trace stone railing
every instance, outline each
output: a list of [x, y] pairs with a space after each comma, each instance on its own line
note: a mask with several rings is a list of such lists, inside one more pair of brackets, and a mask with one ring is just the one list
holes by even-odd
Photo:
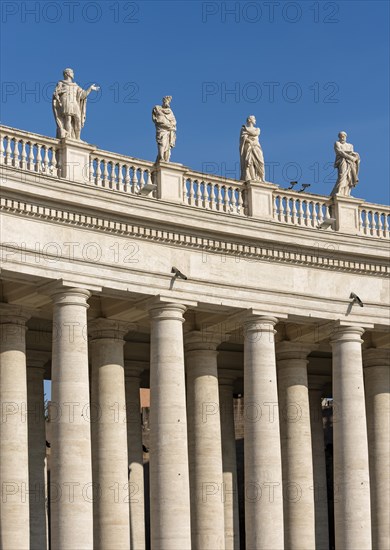
[[92, 187], [133, 195], [138, 195], [216, 213], [237, 215], [280, 224], [310, 229], [319, 229], [382, 239], [390, 237], [390, 207], [367, 203], [359, 199], [339, 196], [329, 197], [283, 189], [271, 182], [244, 182], [193, 171], [178, 163], [155, 163], [101, 150], [83, 141], [56, 139], [0, 125], [0, 167], [15, 169], [28, 173], [61, 179]]
[[183, 179], [183, 200], [184, 204], [213, 211], [243, 215], [245, 214], [245, 183], [234, 180], [231, 180], [216, 176], [191, 171], [186, 173]]
[[367, 203], [364, 203], [359, 209], [360, 232], [364, 235], [382, 238], [389, 238], [390, 232], [390, 208], [383, 205], [379, 205]]
[[89, 164], [89, 179], [90, 183], [98, 187], [120, 191], [131, 194], [140, 194], [142, 189], [152, 184], [152, 173], [153, 163], [132, 158], [100, 150], [90, 153]]
[[0, 128], [0, 164], [17, 168], [31, 172], [44, 174], [48, 176], [57, 177], [59, 173], [58, 153], [59, 147], [59, 140], [2, 126]]
[[274, 220], [288, 224], [309, 227], [319, 227], [325, 220], [330, 218], [330, 201], [329, 197], [291, 191], [277, 189], [274, 193]]

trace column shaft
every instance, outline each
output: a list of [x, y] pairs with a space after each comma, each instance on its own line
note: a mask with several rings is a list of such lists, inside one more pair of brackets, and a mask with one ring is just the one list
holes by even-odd
[[277, 320], [271, 317], [255, 317], [244, 324], [244, 387], [245, 409], [245, 436], [244, 440], [245, 458], [245, 506], [246, 546], [247, 550], [280, 550], [284, 548], [283, 508], [281, 451], [279, 421], [277, 412], [278, 401], [274, 336], [274, 326]]
[[3, 304], [0, 311], [0, 405], [1, 409], [0, 436], [0, 535], [1, 547], [5, 550], [12, 549], [29, 550], [29, 502], [28, 491], [29, 487], [28, 464], [27, 388], [25, 338], [27, 315], [24, 315], [19, 307]]
[[369, 349], [364, 352], [364, 369], [368, 434], [371, 496], [372, 530], [372, 545], [375, 550], [387, 550], [390, 546], [390, 441], [389, 437], [390, 431], [390, 354], [389, 350]]
[[367, 433], [361, 345], [363, 329], [354, 327], [340, 327], [335, 332], [331, 341], [333, 352], [333, 390], [334, 410], [333, 433], [334, 467], [335, 538], [336, 550], [371, 550], [371, 519]]
[[312, 450], [313, 460], [314, 495], [315, 499], [315, 530], [316, 550], [329, 550], [328, 510], [327, 493], [327, 486], [324, 436], [324, 432], [321, 401], [322, 393], [320, 389], [313, 389], [309, 388], [309, 397], [311, 417]]
[[187, 407], [188, 415], [189, 465], [190, 471], [192, 549], [196, 550], [224, 550], [225, 546], [222, 459], [221, 432], [219, 400], [216, 344], [208, 344], [202, 341], [202, 333], [194, 332], [186, 336]]
[[53, 296], [52, 391], [51, 407], [53, 412], [51, 419], [52, 440], [51, 445], [50, 511], [51, 519], [51, 548], [58, 550], [93, 550], [93, 501], [91, 455], [88, 357], [87, 328], [87, 300], [91, 293], [83, 289], [58, 290]]
[[29, 451], [30, 523], [30, 550], [46, 550], [47, 546], [47, 517], [46, 494], [46, 473], [45, 469], [46, 451], [46, 431], [44, 411], [44, 367], [35, 365], [39, 364], [43, 365], [48, 358], [37, 359], [33, 359], [29, 356], [27, 360], [28, 364], [27, 375], [28, 401], [28, 437]]
[[177, 304], [161, 304], [151, 309], [151, 348], [150, 371], [151, 404], [150, 417], [150, 431], [151, 545], [154, 550], [189, 550], [191, 546], [190, 507], [186, 405], [184, 363], [183, 334], [182, 324], [185, 307]]
[[224, 507], [225, 541], [225, 550], [239, 550], [240, 546], [238, 492], [237, 474], [236, 447], [234, 421], [233, 396], [233, 378], [226, 378], [226, 374], [223, 370], [219, 376], [219, 390], [221, 417], [222, 457], [223, 467]]
[[309, 400], [308, 393], [307, 368], [307, 355], [311, 351], [291, 342], [282, 342], [277, 345], [278, 369], [278, 378], [281, 436], [283, 481], [284, 489], [284, 513], [285, 547], [291, 550], [312, 550], [315, 546], [315, 529], [314, 506], [313, 475]]
[[129, 493], [131, 550], [145, 550], [145, 513], [144, 490], [144, 475], [143, 458], [142, 435], [140, 400], [140, 375], [144, 367], [136, 367], [130, 362], [126, 362], [126, 401], [127, 423], [128, 462], [129, 474]]
[[130, 532], [128, 497], [129, 496], [128, 473], [126, 409], [123, 348], [126, 329], [122, 329], [120, 322], [103, 319], [96, 319], [90, 323], [89, 331], [92, 337], [91, 346], [92, 383], [97, 385], [97, 389], [91, 390], [97, 401], [98, 420], [92, 434], [97, 440], [93, 447], [96, 456], [91, 457], [97, 465], [93, 473], [98, 475], [94, 482], [98, 488], [98, 499], [94, 504], [97, 508], [98, 512], [94, 514], [94, 518], [97, 523], [94, 527], [94, 548], [104, 550], [115, 548], [115, 550], [125, 550], [129, 549]]

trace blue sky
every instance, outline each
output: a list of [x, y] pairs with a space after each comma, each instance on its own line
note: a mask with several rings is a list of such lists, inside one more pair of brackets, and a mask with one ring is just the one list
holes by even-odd
[[291, 179], [312, 184], [310, 191], [326, 195], [331, 191], [336, 175], [332, 173], [333, 145], [339, 131], [344, 129], [362, 158], [360, 183], [353, 195], [371, 202], [389, 203], [389, 5], [388, 1], [292, 2], [137, 1], [29, 1], [19, 2], [2, 0], [1, 120], [4, 124], [51, 136], [56, 135], [50, 100], [54, 83], [59, 80], [65, 67], [73, 67], [77, 83], [85, 87], [94, 81], [101, 86], [101, 93], [92, 92], [88, 101], [86, 125], [82, 133], [82, 139], [103, 149], [151, 160], [155, 160], [156, 150], [151, 109], [165, 95], [173, 95], [172, 107], [178, 122], [177, 145], [170, 159], [195, 169], [238, 178], [238, 143], [240, 128], [249, 114], [254, 114], [261, 129], [261, 141], [267, 166], [267, 179], [286, 187]]

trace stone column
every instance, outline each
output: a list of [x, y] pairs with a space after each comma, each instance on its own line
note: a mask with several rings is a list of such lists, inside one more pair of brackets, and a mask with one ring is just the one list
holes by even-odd
[[26, 550], [30, 549], [29, 514], [29, 504], [28, 491], [29, 487], [28, 456], [27, 392], [25, 333], [27, 329], [25, 324], [30, 315], [20, 307], [6, 304], [0, 304], [0, 408], [1, 412], [0, 433], [0, 535], [1, 547], [5, 550], [11, 549]]
[[274, 338], [276, 318], [265, 316], [253, 316], [244, 323], [244, 369], [245, 429], [244, 447], [245, 451], [245, 502], [246, 546], [247, 550], [281, 550], [284, 546], [283, 509], [283, 499], [280, 430], [279, 426], [277, 382]]
[[222, 454], [223, 472], [224, 502], [225, 544], [225, 550], [239, 550], [240, 545], [238, 493], [236, 453], [233, 400], [233, 386], [234, 382], [239, 376], [235, 370], [221, 369], [219, 372], [219, 394], [221, 417]]
[[183, 341], [183, 327], [185, 306], [174, 303], [160, 303], [150, 308], [151, 324], [151, 345], [150, 374], [151, 403], [150, 416], [150, 434], [151, 542], [152, 550], [191, 550], [190, 504], [188, 458], [187, 427]]
[[329, 537], [328, 514], [326, 465], [325, 454], [324, 432], [321, 400], [323, 396], [322, 388], [323, 384], [318, 384], [309, 377], [309, 394], [311, 429], [313, 466], [314, 491], [315, 511], [315, 536], [316, 542], [315, 546], [316, 550], [329, 550]]
[[302, 344], [284, 341], [277, 344], [277, 357], [280, 421], [282, 453], [282, 465], [284, 492], [284, 513], [285, 547], [291, 550], [313, 550], [315, 546], [315, 526], [313, 480], [312, 449], [307, 371], [307, 357], [312, 349]]
[[365, 386], [369, 453], [371, 500], [372, 528], [372, 547], [376, 550], [387, 550], [390, 546], [390, 443], [389, 439], [390, 429], [390, 350], [371, 348], [363, 352]]
[[219, 342], [211, 338], [200, 331], [194, 331], [186, 335], [186, 347], [187, 399], [190, 482], [191, 496], [191, 514], [192, 548], [206, 550], [225, 550], [223, 487], [222, 450], [218, 384], [217, 353], [216, 349]]
[[51, 430], [52, 435], [51, 448], [50, 503], [51, 531], [51, 548], [61, 550], [93, 550], [93, 508], [90, 424], [88, 355], [87, 328], [87, 299], [91, 296], [88, 290], [77, 288], [62, 288], [52, 291], [53, 311], [52, 375]]
[[50, 354], [45, 352], [31, 351], [27, 356], [28, 429], [29, 475], [30, 529], [30, 550], [46, 550], [48, 546], [47, 533], [46, 478], [45, 460], [46, 456], [46, 427], [44, 405], [44, 364], [48, 361]]
[[369, 473], [366, 417], [361, 345], [364, 328], [341, 326], [334, 331], [331, 341], [333, 353], [333, 390], [334, 410], [333, 433], [334, 469], [335, 542], [337, 550], [371, 550], [371, 523]]
[[129, 496], [130, 518], [130, 530], [131, 550], [145, 550], [145, 513], [144, 490], [144, 476], [143, 457], [141, 416], [140, 397], [140, 378], [141, 374], [145, 369], [145, 364], [134, 361], [125, 361], [126, 400], [127, 422], [128, 468], [129, 470]]
[[92, 432], [94, 439], [93, 448], [96, 455], [91, 458], [97, 463], [94, 472], [98, 475], [94, 482], [99, 491], [94, 516], [95, 523], [94, 528], [94, 549], [106, 550], [110, 548], [117, 550], [125, 550], [129, 549], [130, 531], [128, 497], [129, 493], [128, 480], [127, 433], [126, 420], [126, 408], [124, 366], [124, 336], [128, 330], [123, 322], [106, 319], [96, 319], [89, 324], [91, 352], [92, 384], [97, 386], [91, 393], [97, 397], [97, 422]]

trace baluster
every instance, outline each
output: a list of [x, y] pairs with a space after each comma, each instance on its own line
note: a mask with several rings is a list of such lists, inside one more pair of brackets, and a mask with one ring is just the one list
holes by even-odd
[[187, 201], [188, 205], [192, 206], [193, 204], [194, 190], [196, 182], [195, 180], [189, 179], [189, 187]]
[[133, 172], [133, 174], [131, 180], [131, 193], [136, 193], [138, 185], [137, 173], [136, 172], [137, 170], [135, 166], [132, 166], [131, 168]]
[[13, 155], [12, 164], [15, 168], [19, 168], [19, 149], [18, 144], [19, 142], [17, 138], [15, 138], [12, 140], [14, 144], [14, 148]]
[[21, 140], [22, 147], [21, 154], [21, 166], [20, 166], [22, 170], [26, 170], [27, 164], [26, 144], [25, 140]]
[[295, 197], [292, 198], [291, 217], [291, 221], [293, 225], [297, 225], [298, 222], [297, 217], [298, 219], [297, 210], [296, 201]]
[[29, 148], [28, 165], [28, 170], [33, 171], [34, 171], [35, 164], [34, 159], [34, 149], [33, 151], [34, 146], [32, 142], [30, 140], [29, 144]]
[[97, 161], [96, 170], [96, 179], [95, 184], [98, 186], [102, 186], [102, 178], [101, 159], [97, 158], [96, 161]]
[[309, 217], [308, 220], [309, 224], [311, 227], [315, 227], [316, 219], [316, 214], [315, 205], [314, 201], [309, 201], [308, 204], [308, 213]]
[[94, 182], [94, 162], [96, 159], [95, 160], [91, 154], [89, 157], [89, 183], [93, 184]]
[[228, 191], [226, 186], [222, 186], [220, 189], [221, 210], [226, 213], [228, 210]]
[[4, 157], [4, 151], [5, 153], [4, 144], [4, 138], [2, 134], [0, 134], [0, 166], [2, 163], [3, 165], [5, 160]]
[[299, 225], [303, 225], [304, 223], [304, 217], [303, 202], [301, 199], [297, 199], [298, 211], [298, 223]]
[[124, 191], [127, 192], [131, 191], [130, 186], [130, 166], [129, 166], [126, 164], [124, 164], [125, 173], [124, 186]]
[[45, 145], [44, 146], [44, 162], [43, 160], [44, 167], [44, 171], [47, 175], [49, 172], [49, 147]]
[[108, 181], [109, 186], [108, 184], [109, 189], [114, 189], [115, 179], [115, 166], [113, 162], [109, 161], [107, 161]]
[[139, 189], [140, 190], [144, 187], [145, 183], [145, 170], [142, 168], [138, 169], [140, 170]]
[[212, 183], [209, 183], [208, 185], [209, 197], [208, 196], [209, 208], [210, 210], [214, 210], [215, 209], [214, 202], [215, 204], [214, 188]]
[[41, 151], [42, 147], [41, 145], [37, 143], [36, 146], [37, 146], [37, 150], [36, 163], [35, 168], [36, 172], [41, 173], [42, 171], [42, 164]]
[[11, 156], [12, 152], [11, 145], [11, 138], [8, 136], [6, 136], [6, 143], [7, 143], [6, 147], [6, 151], [5, 164], [10, 165], [11, 163]]
[[220, 189], [218, 184], [216, 184], [212, 187], [214, 187], [214, 194], [215, 192], [214, 201], [214, 210], [219, 211], [220, 209]]
[[122, 163], [118, 163], [118, 190], [123, 191], [125, 187], [125, 184], [123, 172], [125, 165]]
[[[119, 163], [111, 163], [112, 169], [112, 189], [118, 190], [120, 189], [119, 185], [120, 175], [120, 167]], [[117, 171], [118, 169], [118, 173]]]
[[384, 237], [386, 237], [389, 235], [390, 225], [390, 215], [386, 215], [385, 213], [384, 222]]
[[277, 217], [278, 221], [282, 222], [283, 220], [283, 197], [279, 195], [277, 197], [276, 209], [277, 207]]
[[56, 155], [57, 157], [57, 152], [55, 148], [56, 147], [51, 147], [52, 156], [51, 159], [51, 172], [53, 176], [54, 177], [58, 177], [57, 162]]
[[104, 158], [103, 161], [103, 170], [102, 187], [106, 187], [107, 186], [108, 176], [108, 169], [107, 162]]
[[383, 236], [384, 232], [383, 227], [384, 229], [384, 223], [383, 214], [379, 212], [378, 213], [378, 236], [381, 237]]
[[320, 224], [322, 223], [324, 219], [323, 212], [323, 206], [322, 204], [318, 202], [317, 204], [318, 206], [318, 223]]
[[237, 211], [239, 214], [243, 214], [244, 209], [244, 205], [243, 190], [240, 189], [242, 188], [238, 188], [236, 189], [237, 195]]

